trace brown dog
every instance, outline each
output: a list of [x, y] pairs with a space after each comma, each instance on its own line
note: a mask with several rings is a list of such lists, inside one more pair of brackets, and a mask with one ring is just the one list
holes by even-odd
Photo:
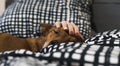
[[67, 34], [69, 33], [62, 28], [56, 28], [55, 26], [48, 24], [39, 24], [41, 25], [40, 30], [42, 35], [38, 38], [23, 38], [25, 39], [21, 38], [18, 38], [11, 35], [7, 33], [0, 33], [0, 52], [8, 51], [13, 50], [24, 49], [32, 51], [38, 51], [50, 44], [51, 41], [57, 41], [61, 43], [62, 42], [69, 42], [71, 41], [76, 42], [80, 42], [81, 40], [81, 38], [79, 37], [74, 36]]

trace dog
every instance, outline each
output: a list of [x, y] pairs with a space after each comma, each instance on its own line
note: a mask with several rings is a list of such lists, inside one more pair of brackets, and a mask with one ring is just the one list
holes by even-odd
[[47, 47], [52, 41], [56, 41], [60, 43], [65, 42], [80, 42], [83, 40], [79, 37], [75, 36], [69, 34], [67, 30], [66, 32], [61, 26], [61, 28], [57, 28], [54, 26], [50, 24], [40, 24], [40, 31], [41, 35], [37, 38], [19, 38], [12, 35], [8, 33], [0, 33], [0, 52], [15, 50], [23, 49], [32, 51], [34, 52], [39, 51], [43, 48]]

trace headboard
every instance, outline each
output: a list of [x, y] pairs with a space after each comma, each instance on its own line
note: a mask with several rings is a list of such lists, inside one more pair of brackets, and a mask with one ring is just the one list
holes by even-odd
[[119, 28], [120, 30], [120, 0], [94, 0], [94, 3], [92, 9], [93, 7], [93, 20], [92, 21], [94, 24], [97, 32], [101, 32], [112, 29]]

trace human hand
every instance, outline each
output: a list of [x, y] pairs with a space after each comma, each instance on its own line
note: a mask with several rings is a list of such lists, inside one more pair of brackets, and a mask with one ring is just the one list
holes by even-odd
[[68, 30], [69, 32], [69, 34], [73, 35], [78, 36], [82, 39], [80, 40], [84, 40], [84, 37], [80, 34], [78, 26], [73, 23], [74, 22], [63, 21], [61, 22], [56, 22], [54, 25], [58, 28], [63, 27], [64, 30]]

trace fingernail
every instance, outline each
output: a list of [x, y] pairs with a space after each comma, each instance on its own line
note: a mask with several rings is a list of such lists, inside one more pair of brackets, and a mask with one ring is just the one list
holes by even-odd
[[77, 36], [79, 36], [79, 33], [74, 34]]
[[73, 31], [70, 31], [70, 34], [73, 34]]

